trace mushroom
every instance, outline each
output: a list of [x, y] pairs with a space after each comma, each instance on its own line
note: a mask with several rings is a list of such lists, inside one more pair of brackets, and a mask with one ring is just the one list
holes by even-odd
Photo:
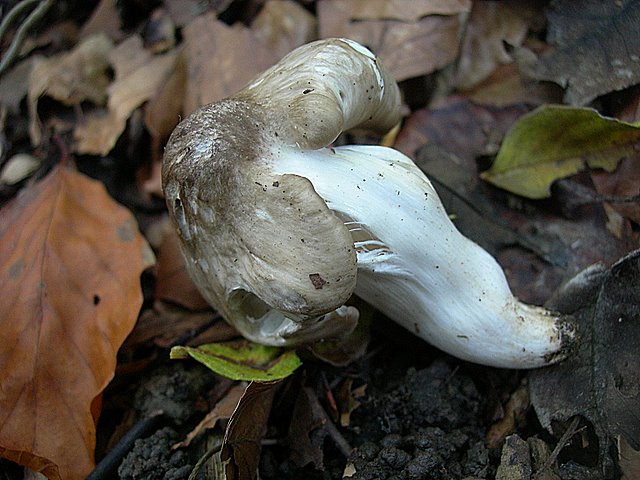
[[354, 293], [429, 343], [461, 359], [496, 367], [529, 368], [547, 365], [565, 357], [576, 337], [571, 322], [540, 307], [527, 305], [513, 297], [500, 265], [486, 251], [459, 233], [451, 222], [429, 180], [411, 160], [392, 148], [376, 146], [329, 147], [341, 132], [358, 126], [384, 133], [399, 122], [400, 93], [394, 79], [369, 50], [350, 39], [331, 39], [314, 42], [296, 49], [232, 97], [201, 107], [178, 125], [167, 143], [163, 165], [163, 186], [169, 211], [178, 233], [187, 269], [206, 300], [248, 339], [272, 346], [298, 345], [348, 333], [358, 322], [358, 310], [344, 304]]

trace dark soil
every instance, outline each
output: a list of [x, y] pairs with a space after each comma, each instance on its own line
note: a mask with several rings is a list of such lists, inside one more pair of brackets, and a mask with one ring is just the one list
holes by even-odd
[[[502, 414], [501, 405], [526, 376], [523, 372], [492, 369], [468, 364], [443, 354], [381, 317], [375, 325], [373, 341], [366, 356], [346, 367], [338, 368], [310, 359], [277, 393], [260, 460], [260, 479], [320, 480], [341, 479], [345, 473], [353, 480], [389, 480], [502, 479], [529, 478], [538, 448], [548, 456], [556, 441], [540, 428], [531, 410], [518, 425], [517, 435], [510, 437], [504, 448], [487, 448], [486, 435], [491, 425]], [[134, 446], [118, 466], [119, 478], [142, 480], [165, 478], [187, 479], [194, 465], [206, 451], [207, 437], [220, 437], [223, 431], [218, 427], [195, 441], [188, 448], [172, 449], [212, 406], [206, 402], [225, 381], [194, 362], [169, 362], [153, 369], [138, 384], [113, 388], [98, 435], [113, 436], [113, 424], [104, 418], [126, 418], [126, 409], [133, 408], [142, 417], [151, 415], [160, 408], [164, 411], [163, 422], [156, 432], [136, 441]], [[309, 429], [309, 439], [322, 453], [320, 462], [298, 465], [294, 460], [304, 458], [304, 448], [289, 439], [292, 408], [303, 387], [311, 388], [326, 412], [331, 410], [326, 391], [327, 385], [335, 385], [346, 378], [352, 379], [354, 386], [366, 384], [366, 396], [360, 399], [361, 405], [352, 412], [349, 425], [345, 427], [337, 426], [338, 435], [354, 449], [348, 457], [341, 451], [335, 437], [322, 425]], [[546, 479], [603, 479], [598, 469], [581, 464], [573, 458], [566, 458], [558, 469], [550, 470]]]

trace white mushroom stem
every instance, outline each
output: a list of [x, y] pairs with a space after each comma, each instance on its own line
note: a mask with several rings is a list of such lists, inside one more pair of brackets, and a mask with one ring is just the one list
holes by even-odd
[[293, 173], [308, 178], [330, 209], [338, 213], [352, 233], [357, 253], [358, 278], [355, 293], [404, 327], [435, 346], [461, 359], [496, 367], [531, 368], [545, 365], [563, 353], [563, 344], [572, 330], [563, 326], [558, 317], [543, 308], [524, 304], [513, 296], [500, 266], [490, 254], [460, 233], [450, 220], [429, 180], [410, 159], [393, 149], [373, 146], [351, 146], [307, 152], [281, 149], [273, 166], [274, 174]]
[[459, 358], [496, 367], [529, 368], [547, 365], [566, 356], [575, 334], [569, 322], [541, 308], [525, 305], [512, 296], [501, 267], [486, 251], [460, 234], [449, 219], [428, 179], [409, 159], [391, 148], [364, 146], [326, 148], [344, 129], [361, 126], [384, 132], [399, 121], [399, 88], [369, 50], [350, 40], [334, 39], [311, 43], [294, 51], [232, 98], [202, 107], [177, 126], [167, 145], [163, 167], [163, 183], [169, 211], [178, 232], [187, 268], [205, 298], [248, 339], [271, 345], [295, 345], [349, 332], [358, 320], [357, 310], [343, 305], [353, 292], [425, 340]]

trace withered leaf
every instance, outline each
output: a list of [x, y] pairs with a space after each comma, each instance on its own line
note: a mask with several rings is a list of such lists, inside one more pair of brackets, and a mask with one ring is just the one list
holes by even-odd
[[105, 34], [98, 34], [86, 38], [71, 51], [59, 54], [49, 58], [36, 57], [30, 74], [28, 92], [28, 103], [30, 119], [29, 127], [32, 144], [37, 145], [41, 140], [40, 122], [37, 109], [38, 101], [41, 96], [46, 95], [68, 105], [78, 104], [83, 101], [87, 100], [99, 105], [103, 104], [107, 97], [106, 89], [110, 81], [108, 74], [109, 61], [107, 56], [113, 47], [111, 40]]
[[561, 290], [549, 306], [561, 312], [574, 315], [580, 328], [581, 342], [577, 353], [565, 361], [551, 367], [530, 372], [531, 401], [544, 428], [552, 429], [552, 421], [564, 421], [575, 415], [582, 415], [592, 423], [598, 436], [601, 459], [606, 466], [610, 447], [618, 436], [623, 436], [633, 449], [640, 449], [640, 418], [637, 414], [640, 408], [640, 372], [637, 348], [640, 336], [640, 251], [635, 251], [624, 257], [606, 271], [602, 268], [592, 268], [576, 278]]
[[371, 49], [391, 72], [398, 81], [430, 73], [449, 64], [456, 58], [459, 48], [460, 20], [458, 14], [468, 12], [471, 7], [471, 2], [460, 0], [427, 1], [397, 0], [390, 2], [383, 0], [326, 0], [317, 4], [320, 38], [337, 37], [346, 37], [359, 42]]
[[312, 463], [316, 469], [323, 469], [324, 456], [322, 446], [326, 433], [321, 430], [327, 420], [327, 416], [313, 390], [308, 387], [303, 387], [295, 401], [287, 438], [287, 442], [291, 449], [291, 460], [300, 467]]
[[640, 21], [640, 4], [633, 0], [625, 0], [618, 2], [602, 2], [598, 0], [575, 2], [568, 0], [552, 1], [548, 15], [549, 22], [548, 39], [556, 48], [542, 55], [536, 63], [524, 62], [523, 65], [533, 77], [539, 80], [550, 80], [566, 88], [565, 102], [574, 105], [585, 105], [598, 96], [637, 84], [640, 80], [640, 63], [637, 56], [640, 51], [640, 37], [638, 33], [638, 25]]
[[246, 382], [242, 382], [229, 389], [222, 399], [221, 398], [215, 406], [186, 437], [185, 440], [176, 445], [174, 448], [189, 446], [194, 439], [203, 432], [208, 429], [214, 428], [219, 420], [227, 419], [231, 417], [247, 387]]
[[267, 423], [276, 391], [281, 381], [264, 383], [258, 382], [251, 382], [246, 389], [230, 419], [226, 430], [221, 453], [221, 462], [227, 462], [226, 469], [226, 480], [252, 480], [256, 478], [261, 449], [261, 442], [267, 430]]
[[278, 59], [297, 47], [314, 40], [317, 34], [317, 21], [314, 16], [298, 3], [292, 0], [268, 0], [252, 24], [251, 29], [259, 40], [277, 55]]
[[177, 234], [173, 228], [169, 228], [159, 249], [158, 256], [157, 277], [155, 294], [158, 299], [166, 300], [196, 311], [206, 310], [210, 308], [208, 304], [203, 298], [187, 272], [185, 267], [183, 258], [180, 252], [179, 241]]
[[513, 59], [507, 51], [505, 43], [515, 47], [521, 45], [528, 31], [528, 17], [533, 17], [533, 7], [530, 2], [517, 1], [513, 2], [483, 1], [474, 3], [466, 29], [456, 75], [456, 83], [459, 88], [468, 89], [473, 87], [486, 78], [496, 69], [498, 65], [511, 63]]
[[108, 110], [106, 114], [102, 113], [88, 116], [85, 122], [78, 125], [74, 132], [74, 137], [77, 142], [75, 148], [77, 152], [89, 154], [106, 155], [113, 147], [125, 128], [128, 119], [132, 112], [144, 102], [155, 96], [170, 75], [176, 63], [178, 55], [175, 50], [159, 55], [150, 55], [142, 46], [142, 40], [138, 37], [132, 37], [119, 45], [112, 56], [113, 67], [116, 72], [116, 80], [108, 87]]
[[188, 114], [200, 106], [234, 94], [256, 75], [277, 62], [277, 56], [257, 39], [251, 30], [239, 24], [230, 27], [216, 18], [213, 12], [195, 18], [183, 31], [185, 42], [185, 52], [188, 68], [188, 76], [184, 109], [184, 113]]
[[0, 455], [54, 478], [75, 479], [85, 478], [92, 468], [95, 443], [95, 401], [114, 374], [117, 350], [135, 323], [142, 301], [139, 274], [151, 263], [152, 255], [130, 212], [113, 201], [101, 184], [63, 166], [57, 166], [43, 181], [26, 189], [0, 212], [0, 273], [3, 289], [0, 299], [0, 326], [3, 338], [0, 348]]

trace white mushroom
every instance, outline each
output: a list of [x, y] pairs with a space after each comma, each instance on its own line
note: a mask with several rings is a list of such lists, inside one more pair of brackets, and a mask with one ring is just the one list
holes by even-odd
[[393, 149], [374, 146], [328, 147], [342, 131], [358, 126], [384, 132], [399, 122], [399, 93], [396, 83], [368, 49], [350, 40], [333, 39], [315, 42], [296, 49], [233, 97], [200, 108], [177, 126], [166, 148], [163, 170], [164, 189], [169, 210], [179, 234], [187, 268], [204, 297], [249, 340], [270, 345], [294, 345], [344, 334], [356, 325], [358, 310], [343, 305], [354, 292], [398, 323], [442, 350], [465, 360], [498, 367], [525, 368], [544, 366], [565, 357], [574, 339], [572, 324], [540, 307], [525, 305], [512, 296], [501, 267], [486, 251], [460, 234], [451, 222], [430, 182], [411, 160]]

